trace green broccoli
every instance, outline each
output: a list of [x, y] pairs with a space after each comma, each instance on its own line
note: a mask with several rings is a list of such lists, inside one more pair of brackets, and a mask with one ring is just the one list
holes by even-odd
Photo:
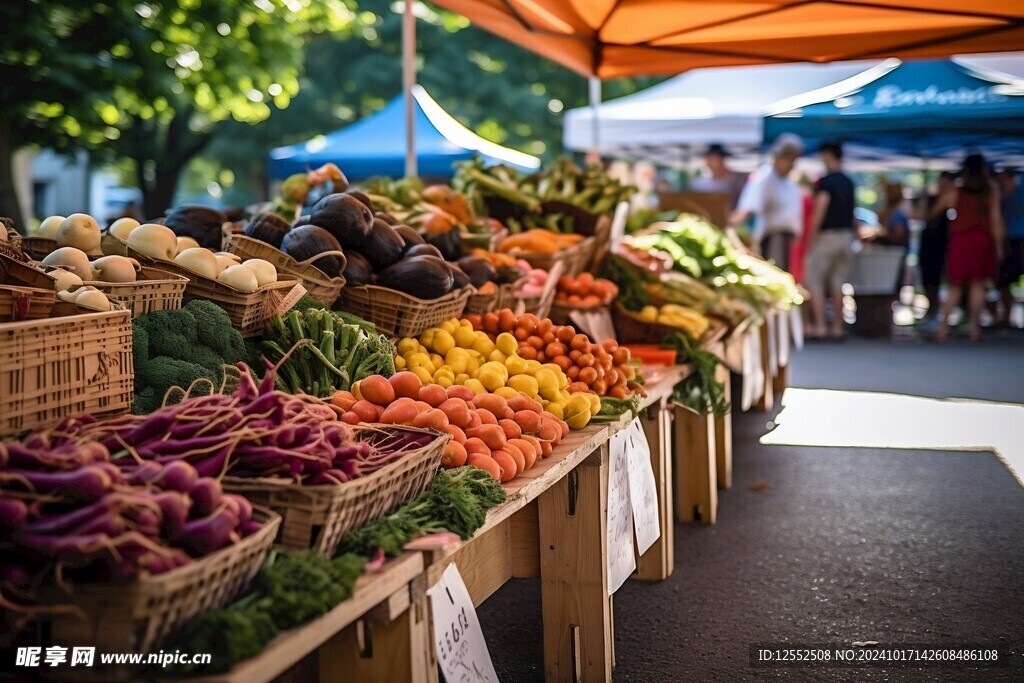
[[[240, 332], [232, 327], [230, 318], [224, 310], [212, 302], [198, 299], [188, 303], [183, 309], [193, 314], [196, 324], [197, 342], [212, 350], [220, 359], [216, 367], [225, 364], [232, 365], [247, 358], [245, 344]], [[197, 360], [200, 364], [207, 365]]]
[[269, 615], [260, 608], [252, 606], [238, 608], [232, 606], [206, 612], [191, 622], [170, 641], [171, 648], [187, 652], [211, 651], [216, 654], [208, 665], [175, 665], [172, 669], [172, 674], [217, 674], [226, 672], [235, 664], [257, 655], [276, 636], [278, 629]]
[[161, 407], [163, 394], [157, 395], [157, 391], [153, 387], [147, 386], [138, 391], [133, 398], [131, 408], [133, 414], [140, 415], [147, 415]]
[[146, 330], [149, 343], [149, 357], [162, 356], [178, 357], [182, 355], [187, 356], [188, 350], [197, 344], [197, 330], [196, 320], [190, 311], [184, 309], [159, 311], [141, 316], [133, 321], [133, 328]]
[[161, 401], [168, 388], [176, 386], [186, 389], [198, 379], [205, 378], [218, 385], [218, 374], [198, 364], [166, 356], [158, 356], [150, 359], [142, 368], [142, 372], [136, 377], [136, 388], [137, 392], [141, 387], [149, 387], [153, 388]]

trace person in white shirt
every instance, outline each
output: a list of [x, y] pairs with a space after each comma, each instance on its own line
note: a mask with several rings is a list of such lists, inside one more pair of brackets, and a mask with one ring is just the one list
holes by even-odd
[[804, 151], [803, 141], [796, 135], [782, 134], [771, 147], [772, 160], [771, 164], [763, 166], [750, 176], [742, 192], [736, 209], [730, 217], [730, 224], [739, 225], [753, 215], [755, 221], [753, 235], [763, 257], [774, 262], [779, 267], [788, 271], [790, 267], [790, 254], [792, 245], [803, 229], [803, 201], [798, 185], [790, 177], [796, 161]]

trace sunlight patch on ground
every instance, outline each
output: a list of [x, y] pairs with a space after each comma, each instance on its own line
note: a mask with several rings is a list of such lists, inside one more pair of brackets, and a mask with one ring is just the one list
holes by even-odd
[[775, 420], [777, 427], [760, 439], [763, 445], [777, 445], [969, 451], [994, 451], [1020, 484], [1024, 487], [1024, 405], [986, 402], [966, 399], [936, 399], [897, 394], [813, 389], [788, 388], [782, 398], [783, 409]]

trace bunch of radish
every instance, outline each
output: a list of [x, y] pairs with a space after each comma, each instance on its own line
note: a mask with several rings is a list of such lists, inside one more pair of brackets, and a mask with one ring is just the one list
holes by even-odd
[[0, 564], [0, 593], [19, 596], [48, 572], [85, 581], [122, 581], [141, 573], [162, 574], [235, 542], [262, 527], [253, 517], [251, 504], [242, 497], [224, 493], [218, 480], [200, 476], [194, 467], [182, 461], [164, 465], [151, 461], [123, 469], [110, 460], [108, 449], [96, 442], [84, 444], [62, 439], [53, 431], [32, 436], [24, 442], [0, 443]]

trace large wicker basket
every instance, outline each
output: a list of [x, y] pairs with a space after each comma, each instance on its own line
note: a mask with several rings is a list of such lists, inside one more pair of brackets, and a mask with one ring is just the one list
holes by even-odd
[[[243, 495], [256, 504], [271, 508], [283, 516], [283, 521], [278, 543], [288, 548], [309, 549], [328, 556], [333, 554], [344, 534], [379, 519], [426, 490], [432, 481], [439, 466], [443, 448], [450, 438], [446, 433], [420, 449], [409, 451], [399, 460], [367, 476], [339, 485], [297, 486], [287, 480], [270, 478], [254, 479], [226, 476], [222, 481], [225, 490]], [[357, 428], [356, 432], [371, 442], [410, 428], [391, 425], [367, 425]]]
[[464, 314], [480, 314], [500, 310], [506, 308], [513, 308], [517, 300], [516, 292], [520, 291], [527, 281], [525, 277], [513, 283], [508, 283], [496, 286], [496, 292], [482, 294], [478, 291], [471, 295], [467, 301]]
[[0, 282], [7, 284], [53, 290], [55, 286], [55, 279], [44, 272], [44, 270], [29, 263], [21, 261], [15, 257], [0, 253]]
[[139, 271], [137, 281], [130, 283], [114, 283], [94, 281], [88, 281], [84, 284], [93, 286], [104, 292], [108, 300], [118, 302], [131, 311], [133, 318], [149, 313], [165, 310], [175, 310], [181, 308], [184, 295], [189, 279], [185, 276], [151, 267], [143, 266]]
[[7, 217], [0, 216], [0, 234], [6, 234], [6, 239], [0, 238], [0, 253], [20, 262], [25, 263], [29, 261], [29, 256], [23, 251], [23, 236], [15, 229], [13, 220]]
[[15, 322], [25, 320], [34, 320], [48, 317], [55, 301], [56, 297], [53, 289], [47, 289], [9, 285], [0, 285], [0, 322]]
[[344, 262], [344, 254], [339, 251], [326, 252], [306, 261], [297, 261], [289, 255], [264, 242], [242, 235], [236, 234], [228, 237], [226, 251], [240, 256], [244, 259], [255, 258], [266, 260], [274, 265], [279, 274], [283, 273], [302, 282], [308, 293], [328, 307], [332, 306], [339, 296], [345, 284], [345, 279], [341, 276], [330, 278], [324, 272], [312, 265], [312, 261], [327, 255], [340, 256]]
[[133, 395], [132, 328], [128, 310], [106, 312], [30, 321], [0, 323], [0, 437], [17, 434], [76, 414], [109, 415], [128, 412]]
[[460, 237], [463, 248], [466, 253], [475, 248], [480, 248], [490, 251], [496, 251], [499, 244], [509, 234], [507, 228], [502, 228], [482, 233], [475, 233], [464, 230], [460, 232]]
[[344, 288], [336, 308], [352, 313], [374, 324], [380, 332], [395, 337], [414, 337], [446, 320], [459, 317], [463, 314], [467, 301], [475, 290], [471, 287], [455, 290], [441, 297], [431, 300], [420, 299], [395, 290], [374, 285]]
[[667, 335], [677, 330], [672, 327], [655, 322], [647, 322], [642, 320], [634, 313], [625, 309], [619, 302], [614, 302], [612, 309], [613, 324], [616, 332], [616, 339], [621, 344], [660, 344]]
[[26, 254], [34, 260], [40, 261], [53, 251], [58, 248], [56, 240], [49, 238], [37, 236], [28, 236], [22, 238], [21, 248]]
[[563, 263], [563, 274], [576, 275], [585, 270], [596, 248], [596, 242], [594, 237], [587, 237], [575, 245], [552, 254], [533, 252], [511, 251], [509, 255], [526, 261], [534, 268], [550, 271], [556, 263]]
[[[75, 615], [62, 614], [50, 620], [53, 644], [66, 647], [85, 646], [106, 653], [148, 653], [154, 651], [164, 639], [190, 620], [209, 610], [224, 606], [245, 589], [263, 566], [281, 524], [281, 516], [255, 507], [254, 518], [264, 523], [261, 529], [233, 544], [164, 574], [140, 576], [136, 581], [121, 585], [74, 584], [70, 590], [71, 602], [86, 616], [84, 620]], [[100, 666], [99, 657], [92, 668], [74, 670], [77, 680], [87, 674], [91, 680], [126, 680], [136, 674], [138, 668], [124, 664]]]

